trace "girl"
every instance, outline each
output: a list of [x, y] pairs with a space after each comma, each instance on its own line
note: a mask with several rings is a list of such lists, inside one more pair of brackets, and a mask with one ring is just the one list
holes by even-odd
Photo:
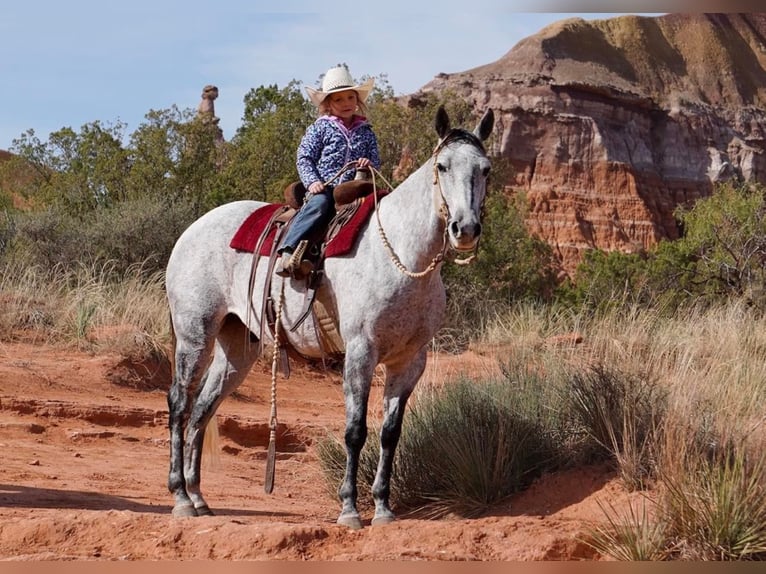
[[301, 241], [327, 225], [335, 213], [333, 191], [335, 185], [353, 179], [356, 174], [356, 169], [350, 169], [337, 178], [330, 182], [342, 167], [351, 161], [357, 161], [356, 168], [374, 167], [380, 169], [380, 163], [377, 140], [372, 128], [365, 118], [366, 108], [365, 102], [373, 87], [373, 80], [369, 79], [361, 85], [355, 85], [347, 66], [340, 65], [327, 71], [324, 76], [320, 90], [306, 87], [309, 97], [319, 110], [320, 117], [308, 127], [297, 150], [297, 168], [300, 179], [307, 191], [307, 199], [295, 217], [277, 251], [282, 256], [276, 272], [282, 276], [291, 276], [299, 268], [303, 253], [295, 251]]

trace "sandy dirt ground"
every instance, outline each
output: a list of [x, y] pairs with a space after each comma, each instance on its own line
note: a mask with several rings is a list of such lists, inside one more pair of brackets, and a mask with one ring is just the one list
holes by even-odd
[[[278, 402], [280, 429], [274, 493], [263, 493], [271, 375], [269, 364], [257, 364], [237, 393], [225, 401], [219, 411], [220, 449], [203, 467], [202, 487], [215, 517], [172, 518], [172, 498], [167, 490], [168, 450], [166, 394], [169, 373], [158, 365], [137, 364], [115, 355], [96, 355], [30, 343], [0, 343], [0, 446], [4, 458], [0, 470], [0, 560], [163, 560], [196, 559], [258, 560], [522, 560], [601, 560], [600, 556], [583, 541], [594, 524], [605, 521], [601, 504], [624, 509], [631, 499], [609, 468], [598, 466], [549, 475], [477, 520], [452, 517], [436, 520], [402, 518], [390, 525], [370, 527], [371, 505], [362, 505], [366, 527], [356, 532], [334, 524], [340, 507], [322, 476], [316, 454], [316, 442], [329, 431], [341, 436], [344, 417], [340, 375], [331, 371], [294, 364], [290, 379], [279, 379]], [[470, 353], [457, 356], [431, 355], [425, 377], [437, 381], [463, 371], [477, 376], [495, 369], [495, 359]], [[376, 380], [370, 402], [370, 418], [379, 416], [381, 382]]]

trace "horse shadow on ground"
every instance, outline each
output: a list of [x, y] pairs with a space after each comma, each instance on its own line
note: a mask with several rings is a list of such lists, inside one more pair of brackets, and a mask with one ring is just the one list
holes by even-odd
[[[163, 514], [171, 515], [172, 506], [148, 504], [131, 498], [95, 492], [72, 490], [42, 488], [4, 484], [0, 484], [0, 507], [13, 508], [21, 508], [89, 510], [124, 510], [140, 513]], [[212, 508], [215, 515], [238, 516], [279, 516], [286, 517], [295, 516], [294, 513], [223, 508]]]

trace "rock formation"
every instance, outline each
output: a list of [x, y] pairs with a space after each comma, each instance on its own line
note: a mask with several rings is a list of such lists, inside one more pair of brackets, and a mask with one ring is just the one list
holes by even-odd
[[658, 17], [625, 16], [606, 20], [586, 21], [578, 18], [560, 21], [523, 40], [496, 62], [460, 73], [439, 75], [420, 90], [424, 92], [451, 90], [472, 101], [477, 108], [493, 107], [497, 118], [493, 151], [510, 160], [516, 174], [506, 185], [509, 192], [525, 192], [530, 205], [529, 230], [553, 245], [565, 271], [571, 272], [588, 248], [633, 252], [679, 235], [674, 209], [711, 193], [715, 182], [731, 178], [766, 183], [766, 14], [670, 14]]
[[205, 122], [211, 123], [215, 126], [216, 132], [216, 141], [220, 143], [224, 140], [222, 131], [218, 126], [220, 119], [215, 114], [214, 101], [219, 97], [219, 91], [216, 85], [206, 85], [203, 89], [200, 102], [197, 109], [197, 114], [200, 119]]

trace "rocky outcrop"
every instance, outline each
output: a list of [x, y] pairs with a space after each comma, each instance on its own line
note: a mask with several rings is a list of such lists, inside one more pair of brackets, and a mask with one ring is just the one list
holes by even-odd
[[493, 107], [497, 118], [493, 151], [509, 160], [515, 173], [507, 185], [508, 192], [525, 192], [530, 205], [529, 229], [553, 245], [565, 271], [571, 272], [587, 249], [595, 247], [629, 252], [644, 249], [664, 238], [673, 239], [680, 235], [673, 210], [710, 194], [716, 182], [732, 178], [766, 183], [766, 14], [673, 14], [657, 17], [626, 16], [605, 20], [568, 19], [551, 25], [518, 43], [499, 61], [460, 73], [439, 75], [420, 90], [424, 93], [451, 90], [474, 102], [477, 108]]

